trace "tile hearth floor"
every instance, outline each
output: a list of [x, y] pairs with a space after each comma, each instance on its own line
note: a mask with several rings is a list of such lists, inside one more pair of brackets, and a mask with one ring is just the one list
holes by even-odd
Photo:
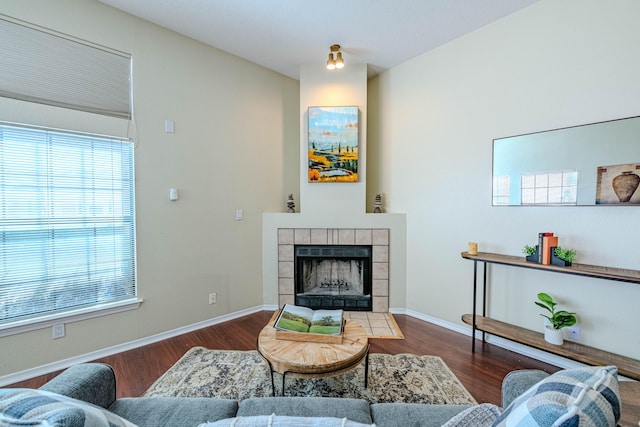
[[344, 311], [344, 318], [349, 318], [361, 324], [370, 338], [380, 338], [405, 339], [401, 331], [391, 313], [358, 312], [354, 312]]

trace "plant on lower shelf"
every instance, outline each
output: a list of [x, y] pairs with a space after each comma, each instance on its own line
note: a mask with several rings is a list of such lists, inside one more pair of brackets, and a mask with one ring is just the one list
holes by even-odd
[[574, 325], [577, 321], [577, 319], [574, 312], [569, 312], [565, 310], [560, 310], [556, 311], [557, 304], [550, 295], [543, 293], [539, 293], [537, 296], [539, 301], [535, 301], [535, 304], [548, 311], [551, 315], [540, 314], [544, 317], [548, 319], [554, 329], [560, 329]]
[[550, 324], [549, 326], [545, 327], [544, 339], [548, 342], [557, 345], [562, 345], [563, 341], [562, 332], [562, 328], [568, 327], [574, 325], [577, 321], [577, 319], [574, 312], [569, 312], [565, 310], [556, 310], [557, 304], [550, 295], [543, 293], [539, 293], [537, 296], [539, 301], [535, 301], [535, 304], [549, 312], [549, 315], [542, 314], [540, 315], [549, 320]]

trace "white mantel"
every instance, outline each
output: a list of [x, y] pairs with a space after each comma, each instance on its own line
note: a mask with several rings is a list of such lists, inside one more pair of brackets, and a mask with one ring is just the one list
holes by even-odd
[[386, 311], [390, 308], [397, 307], [404, 307], [406, 298], [406, 214], [368, 214], [340, 216], [311, 215], [291, 213], [264, 213], [263, 218], [263, 300], [265, 305], [273, 305], [280, 306], [285, 302], [292, 302], [280, 298], [279, 265], [279, 247], [278, 230], [334, 230], [338, 231], [365, 230], [388, 230], [388, 255], [386, 263], [388, 274], [386, 295], [373, 295], [387, 298], [375, 300], [374, 311]]

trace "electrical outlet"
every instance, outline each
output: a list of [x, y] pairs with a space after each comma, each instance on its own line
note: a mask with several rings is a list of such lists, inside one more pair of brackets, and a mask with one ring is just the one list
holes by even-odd
[[216, 304], [217, 302], [217, 293], [214, 292], [209, 294], [209, 304]]
[[577, 325], [572, 325], [574, 326], [567, 327], [567, 337], [569, 340], [578, 341], [580, 340], [580, 327]]
[[65, 335], [65, 324], [63, 323], [59, 323], [61, 324], [57, 324], [53, 325], [52, 330], [52, 338], [54, 339], [63, 338]]

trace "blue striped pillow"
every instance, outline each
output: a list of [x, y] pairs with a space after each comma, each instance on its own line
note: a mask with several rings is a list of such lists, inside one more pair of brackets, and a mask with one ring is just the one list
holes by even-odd
[[135, 425], [100, 407], [65, 396], [41, 390], [31, 389], [0, 389], [0, 427], [29, 426], [83, 427], [135, 427]]
[[560, 371], [539, 382], [513, 401], [492, 425], [496, 427], [604, 427], [608, 426], [615, 427], [620, 417], [620, 404], [617, 374], [617, 367], [613, 366], [569, 369]]

